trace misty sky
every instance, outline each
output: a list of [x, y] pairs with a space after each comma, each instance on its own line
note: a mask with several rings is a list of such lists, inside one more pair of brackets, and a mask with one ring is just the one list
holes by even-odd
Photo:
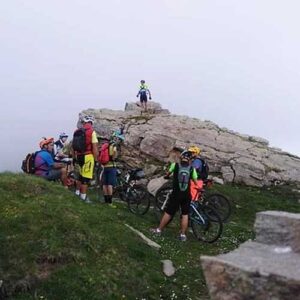
[[300, 2], [296, 0], [133, 0], [80, 0], [8, 0], [2, 2], [0, 8], [0, 100], [1, 104], [0, 115], [1, 144], [0, 153], [0, 171], [6, 170], [19, 171], [22, 159], [29, 152], [36, 150], [41, 136], [56, 136], [62, 131], [73, 133], [79, 111], [88, 108], [102, 108], [123, 109], [126, 101], [134, 101], [140, 79], [145, 79], [149, 85], [155, 101], [159, 102], [173, 113], [183, 114], [214, 122], [221, 126], [243, 133], [267, 138], [271, 145], [300, 156], [299, 122], [300, 96], [300, 32]]

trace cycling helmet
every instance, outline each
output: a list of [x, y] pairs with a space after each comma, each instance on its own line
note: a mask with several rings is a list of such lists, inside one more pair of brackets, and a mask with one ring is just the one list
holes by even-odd
[[124, 141], [125, 138], [123, 134], [121, 134], [119, 130], [117, 130], [113, 132], [112, 137], [113, 138], [118, 139], [122, 141]]
[[93, 124], [95, 120], [94, 121], [94, 117], [90, 115], [87, 115], [83, 117], [82, 120], [83, 123], [89, 123], [89, 122]]
[[182, 152], [180, 156], [180, 160], [183, 161], [189, 161], [191, 157], [191, 156], [190, 152], [185, 150], [185, 151]]
[[145, 80], [141, 80], [141, 84], [144, 84], [145, 82]]
[[202, 150], [198, 147], [196, 146], [192, 146], [188, 148], [188, 151], [192, 153], [196, 153], [194, 154], [199, 155], [201, 151]]
[[54, 138], [50, 137], [51, 138], [47, 138], [43, 137], [44, 138], [40, 141], [39, 145], [41, 149], [46, 145], [48, 145], [48, 144], [53, 142], [54, 140]]
[[59, 138], [61, 139], [65, 137], [69, 137], [67, 136], [69, 135], [64, 132], [62, 132], [61, 134], [60, 132]]

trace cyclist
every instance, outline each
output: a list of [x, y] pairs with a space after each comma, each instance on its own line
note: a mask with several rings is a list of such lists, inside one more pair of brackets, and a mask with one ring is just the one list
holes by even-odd
[[145, 112], [146, 110], [147, 112], [147, 103], [148, 99], [147, 95], [149, 94], [149, 100], [151, 100], [151, 93], [148, 87], [145, 83], [145, 80], [141, 80], [140, 83], [139, 91], [136, 97], [139, 97], [140, 95], [140, 101], [141, 105]]
[[66, 168], [64, 163], [55, 162], [52, 155], [53, 151], [54, 143], [54, 138], [43, 138], [39, 144], [41, 151], [37, 152], [35, 159], [35, 175], [40, 176], [50, 181], [60, 179], [65, 187], [67, 187], [67, 173]]
[[198, 177], [196, 184], [195, 182], [191, 182], [190, 190], [191, 194], [192, 200], [197, 200], [199, 197], [199, 190], [203, 188], [202, 171], [203, 162], [199, 157], [201, 150], [199, 147], [195, 146], [192, 146], [188, 148], [188, 152], [190, 153], [191, 157], [191, 163], [192, 167], [194, 167], [197, 172], [197, 179]]
[[[98, 151], [98, 142], [97, 135], [94, 129], [93, 130], [94, 116], [87, 115], [82, 118], [82, 128], [77, 129], [74, 133], [73, 140], [73, 148], [76, 143], [80, 140], [81, 141], [80, 135], [75, 133], [81, 131], [83, 127], [85, 134], [84, 145], [85, 151], [75, 151], [76, 159], [79, 166], [79, 171], [80, 177], [79, 175], [80, 186], [80, 199], [88, 203], [91, 202], [87, 196], [88, 185], [93, 177], [94, 166], [97, 161]], [[79, 189], [79, 184], [78, 184], [76, 189]]]
[[192, 180], [196, 183], [197, 179], [197, 173], [195, 169], [191, 166], [190, 153], [186, 151], [181, 154], [179, 163], [172, 163], [165, 177], [166, 179], [173, 173], [173, 190], [163, 216], [160, 222], [159, 227], [151, 230], [151, 232], [155, 234], [160, 235], [162, 231], [170, 221], [181, 206], [181, 211], [182, 215], [181, 220], [181, 226], [179, 239], [182, 241], [186, 241], [186, 231], [188, 227], [188, 218], [190, 206], [191, 196], [189, 187]]
[[100, 158], [99, 160], [103, 167], [102, 179], [103, 187], [103, 192], [105, 203], [107, 203], [111, 205], [111, 207], [115, 208], [115, 207], [112, 203], [112, 201], [113, 189], [116, 184], [117, 176], [116, 159], [118, 154], [117, 151], [116, 142], [120, 139], [114, 134], [113, 134], [109, 142], [104, 143], [101, 148], [101, 151]]
[[70, 160], [69, 156], [64, 153], [64, 148], [66, 147], [67, 143], [68, 136], [66, 133], [62, 132], [61, 134], [60, 132], [59, 138], [58, 140], [54, 142], [54, 147], [53, 151], [54, 155], [54, 160], [60, 162], [66, 162], [70, 161]]

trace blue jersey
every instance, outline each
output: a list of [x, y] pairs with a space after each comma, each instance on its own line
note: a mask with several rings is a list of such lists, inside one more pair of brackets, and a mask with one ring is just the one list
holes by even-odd
[[47, 175], [48, 172], [52, 169], [54, 162], [52, 154], [46, 150], [42, 150], [36, 154], [35, 161], [35, 174], [41, 176]]
[[197, 173], [202, 170], [202, 163], [201, 159], [197, 158], [195, 158], [192, 162], [191, 166], [196, 169]]

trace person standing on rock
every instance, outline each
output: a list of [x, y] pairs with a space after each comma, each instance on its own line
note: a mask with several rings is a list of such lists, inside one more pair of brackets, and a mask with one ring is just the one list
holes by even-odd
[[139, 91], [136, 97], [139, 97], [140, 95], [140, 99], [141, 107], [145, 110], [143, 111], [147, 111], [147, 107], [148, 95], [149, 93], [149, 100], [151, 100], [151, 93], [148, 87], [145, 83], [145, 80], [141, 80], [140, 83]]

